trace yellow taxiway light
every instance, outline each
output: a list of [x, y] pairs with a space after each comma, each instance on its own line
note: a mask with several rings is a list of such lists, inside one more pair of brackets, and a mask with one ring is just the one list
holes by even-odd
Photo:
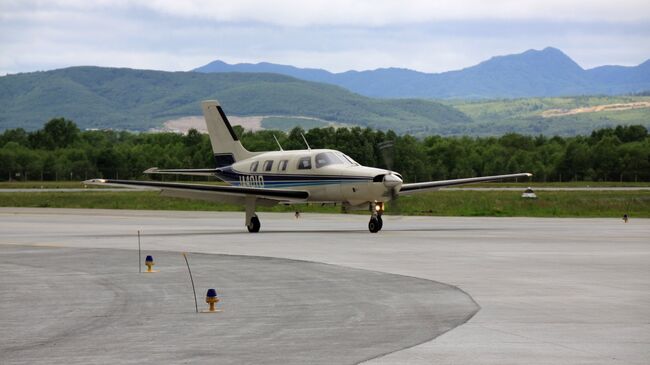
[[158, 271], [154, 271], [152, 268], [155, 264], [152, 256], [151, 255], [147, 255], [145, 260], [145, 264], [147, 267], [146, 273], [153, 273]]
[[216, 309], [216, 305], [219, 301], [219, 298], [217, 297], [217, 293], [215, 289], [208, 289], [206, 296], [206, 301], [209, 305], [209, 310], [203, 313], [209, 313], [220, 312], [220, 310]]

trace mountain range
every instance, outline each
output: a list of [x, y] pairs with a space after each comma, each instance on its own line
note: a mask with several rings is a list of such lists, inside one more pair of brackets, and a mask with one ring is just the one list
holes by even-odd
[[384, 68], [366, 71], [350, 71], [339, 73], [333, 73], [322, 69], [304, 68], [263, 62], [255, 64], [229, 64], [218, 60], [192, 70], [201, 73], [250, 72], [274, 73], [290, 76], [304, 80], [334, 84], [365, 96], [384, 98], [472, 99], [539, 97], [594, 95], [616, 95], [641, 92], [650, 90], [650, 60], [634, 67], [618, 66], [603, 66], [585, 70], [559, 49], [549, 47], [542, 50], [529, 50], [519, 54], [494, 57], [471, 67], [459, 70], [440, 73], [426, 73], [400, 68]]
[[[497, 57], [467, 69], [439, 74], [428, 74], [402, 69], [392, 69], [334, 74], [326, 71], [268, 64], [244, 65], [227, 65], [221, 62], [211, 64], [217, 69], [230, 72], [174, 72], [86, 66], [0, 76], [0, 131], [20, 127], [30, 130], [38, 129], [51, 118], [64, 117], [72, 120], [82, 128], [145, 130], [161, 127], [165, 121], [200, 115], [200, 100], [219, 99], [228, 115], [253, 118], [263, 128], [285, 130], [297, 125], [307, 128], [318, 126], [343, 125], [367, 127], [417, 135], [499, 135], [510, 132], [530, 134], [563, 135], [586, 134], [597, 128], [620, 125], [639, 124], [650, 127], [650, 97], [644, 96], [650, 88], [650, 60], [636, 67], [606, 66], [585, 71], [557, 49], [549, 48], [540, 51], [528, 51], [518, 55]], [[564, 95], [601, 94], [606, 96], [527, 98], [508, 99], [520, 95]], [[381, 97], [368, 97], [328, 83], [334, 78], [346, 81], [345, 87]], [[647, 90], [635, 96], [611, 96], [605, 95], [636, 92]], [[438, 100], [430, 100], [433, 94], [440, 96]], [[417, 94], [419, 99], [405, 97]], [[301, 79], [315, 78], [318, 82]]]
[[29, 130], [38, 129], [51, 118], [60, 117], [71, 119], [82, 128], [103, 128], [141, 130], [160, 127], [165, 120], [201, 114], [200, 101], [208, 99], [218, 99], [227, 113], [239, 116], [283, 116], [315, 118], [327, 122], [365, 126], [385, 130], [392, 129], [398, 132], [423, 133], [441, 133], [452, 126], [471, 123], [472, 119], [451, 106], [428, 100], [400, 99], [395, 100], [375, 99], [353, 93], [337, 86], [300, 80], [289, 76], [266, 73], [225, 73], [205, 74], [194, 72], [174, 72], [83, 66], [48, 71], [16, 74], [0, 77], [0, 130], [21, 127]]

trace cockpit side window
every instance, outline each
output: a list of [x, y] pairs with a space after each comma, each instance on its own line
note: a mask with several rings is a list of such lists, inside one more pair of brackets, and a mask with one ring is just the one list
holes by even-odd
[[271, 171], [273, 166], [273, 160], [266, 160], [264, 163], [263, 167], [264, 171]]
[[333, 153], [331, 152], [324, 152], [317, 154], [315, 157], [315, 162], [316, 168], [320, 168], [326, 166], [336, 164], [342, 164], [343, 162], [340, 158]]
[[281, 160], [278, 165], [278, 171], [286, 171], [288, 163], [288, 160]]
[[309, 156], [305, 156], [307, 157], [301, 157], [298, 162], [297, 168], [300, 170], [311, 169], [311, 157]]
[[254, 161], [251, 165], [250, 167], [250, 171], [252, 172], [256, 172], [258, 168], [259, 163], [258, 161]]

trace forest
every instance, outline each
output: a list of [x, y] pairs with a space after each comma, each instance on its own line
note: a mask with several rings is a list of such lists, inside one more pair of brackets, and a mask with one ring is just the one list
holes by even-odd
[[[595, 130], [589, 135], [566, 137], [530, 136], [510, 133], [497, 137], [444, 137], [435, 135], [421, 138], [365, 128], [316, 128], [305, 131], [298, 127], [288, 132], [265, 130], [253, 132], [234, 127], [245, 147], [252, 151], [278, 150], [274, 134], [285, 150], [306, 148], [300, 134], [304, 134], [312, 148], [328, 148], [340, 150], [364, 165], [386, 168], [387, 164], [402, 174], [407, 182], [458, 178], [521, 172], [530, 172], [534, 174], [533, 180], [541, 182], [574, 181], [650, 181], [650, 139], [647, 129], [640, 124]], [[208, 168], [213, 166], [212, 152], [208, 136], [191, 129], [186, 135], [171, 133], [146, 133], [106, 130], [80, 130], [73, 121], [63, 118], [56, 118], [47, 122], [41, 129], [30, 132], [20, 128], [5, 130], [0, 136], [0, 180], [80, 180], [94, 178], [149, 179], [142, 172], [150, 167], [169, 168]], [[392, 146], [385, 149], [386, 141]]]

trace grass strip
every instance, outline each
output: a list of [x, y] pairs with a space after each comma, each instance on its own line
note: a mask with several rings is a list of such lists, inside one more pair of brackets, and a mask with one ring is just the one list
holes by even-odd
[[[395, 203], [391, 202], [387, 203], [387, 214], [438, 216], [485, 216], [508, 217], [621, 217], [626, 213], [631, 217], [641, 217], [650, 218], [650, 191], [551, 191], [537, 192], [539, 199], [524, 199], [519, 192], [507, 191], [439, 191], [415, 196], [403, 196]], [[204, 211], [243, 211], [243, 206], [206, 202], [176, 198], [160, 197], [157, 192], [106, 192], [99, 191], [76, 193], [56, 192], [0, 193], [0, 206], [5, 207], [97, 208], [108, 209], [163, 210]], [[322, 206], [318, 204], [287, 206], [259, 207], [258, 211], [289, 212], [297, 210], [304, 212], [335, 213], [341, 212], [340, 206]], [[360, 214], [368, 214], [364, 210]]]

